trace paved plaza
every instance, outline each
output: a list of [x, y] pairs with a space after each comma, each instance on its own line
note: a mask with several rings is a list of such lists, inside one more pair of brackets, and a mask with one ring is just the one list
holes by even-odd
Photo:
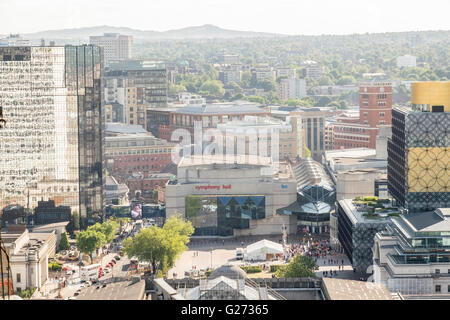
[[[202, 271], [209, 269], [214, 269], [225, 264], [242, 265], [250, 263], [236, 259], [236, 248], [244, 248], [248, 245], [263, 239], [281, 243], [281, 235], [274, 236], [252, 236], [220, 239], [216, 238], [211, 239], [193, 238], [189, 244], [189, 249], [181, 254], [174, 267], [168, 271], [168, 278], [175, 278], [180, 279], [186, 277], [185, 273], [195, 270]], [[316, 259], [316, 263], [319, 267], [316, 273], [317, 277], [322, 278], [323, 276], [342, 279], [348, 279], [357, 280], [366, 276], [354, 272], [349, 259], [343, 254], [339, 253], [335, 253]], [[326, 234], [318, 236], [317, 235], [297, 234], [288, 237], [288, 244], [305, 244], [304, 240], [327, 240], [330, 238]], [[278, 264], [281, 262], [261, 262], [253, 264]], [[331, 271], [336, 271], [337, 275], [331, 274]], [[326, 271], [326, 276], [322, 273]]]

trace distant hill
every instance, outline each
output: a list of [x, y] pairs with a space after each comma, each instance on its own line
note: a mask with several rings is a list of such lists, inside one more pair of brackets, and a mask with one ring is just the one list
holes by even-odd
[[179, 29], [160, 32], [156, 31], [144, 31], [123, 27], [101, 26], [83, 28], [54, 30], [44, 31], [22, 35], [25, 38], [35, 40], [43, 38], [47, 40], [88, 40], [90, 36], [103, 35], [103, 33], [118, 33], [126, 35], [132, 35], [137, 40], [152, 40], [175, 39], [206, 39], [219, 38], [223, 39], [240, 38], [278, 37], [284, 35], [278, 34], [244, 31], [228, 30], [212, 25], [205, 25], [201, 26], [196, 26]]

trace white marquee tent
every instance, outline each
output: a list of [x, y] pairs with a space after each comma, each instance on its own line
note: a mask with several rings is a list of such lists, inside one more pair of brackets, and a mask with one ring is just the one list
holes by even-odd
[[274, 259], [278, 257], [283, 257], [283, 253], [284, 253], [282, 244], [277, 243], [264, 239], [252, 244], [247, 246], [246, 251], [245, 260], [262, 261], [270, 260]]

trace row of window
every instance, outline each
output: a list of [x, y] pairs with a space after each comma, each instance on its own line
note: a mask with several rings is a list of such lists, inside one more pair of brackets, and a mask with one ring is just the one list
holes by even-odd
[[[166, 160], [170, 160], [170, 156], [161, 156], [159, 157], [153, 157], [150, 159], [149, 157], [145, 158], [134, 158], [132, 161], [134, 162], [145, 161], [149, 161], [149, 160], [153, 161], [157, 160], [156, 161], [160, 160], [161, 161]], [[131, 162], [131, 160], [132, 159], [122, 158], [116, 158], [115, 160], [119, 162]]]

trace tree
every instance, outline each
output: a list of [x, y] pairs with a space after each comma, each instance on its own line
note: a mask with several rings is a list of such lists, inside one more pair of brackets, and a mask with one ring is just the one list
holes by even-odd
[[181, 92], [185, 92], [187, 91], [186, 87], [182, 85], [170, 84], [169, 83], [168, 93], [170, 96], [174, 96]]
[[311, 152], [308, 147], [305, 147], [305, 157], [307, 158], [311, 158]]
[[225, 93], [222, 82], [217, 80], [210, 80], [203, 83], [200, 88], [200, 94], [201, 94], [218, 98], [222, 98]]
[[284, 278], [296, 278], [311, 277], [315, 277], [315, 272], [318, 268], [315, 262], [311, 257], [299, 255], [296, 255], [289, 263], [289, 264], [278, 269], [276, 273], [277, 277]]
[[123, 241], [124, 251], [128, 257], [136, 257], [141, 261], [151, 262], [153, 274], [157, 274], [158, 270], [166, 272], [174, 265], [176, 260], [181, 253], [187, 249], [186, 245], [189, 241], [190, 237], [194, 231], [191, 222], [185, 222], [178, 216], [168, 218], [163, 228], [155, 226], [143, 229], [137, 234], [133, 240], [128, 238]]
[[302, 103], [302, 101], [296, 98], [290, 98], [288, 99], [284, 101], [283, 100], [283, 104], [285, 104], [289, 106], [300, 106]]
[[342, 76], [337, 82], [338, 85], [347, 85], [352, 84], [357, 82], [353, 76], [345, 75], [347, 76]]
[[272, 91], [276, 91], [277, 85], [276, 81], [265, 79], [257, 82], [256, 87], [258, 88], [265, 89], [263, 90], [267, 92]]
[[77, 247], [81, 252], [89, 255], [91, 262], [93, 261], [92, 255], [95, 250], [103, 246], [106, 242], [106, 236], [101, 232], [90, 229], [83, 231], [78, 234], [76, 239], [76, 243]]
[[247, 97], [244, 97], [245, 100], [252, 102], [254, 102], [262, 104], [266, 104], [266, 101], [264, 97], [258, 96], [251, 96]]
[[61, 235], [61, 238], [59, 246], [59, 250], [68, 250], [70, 249], [70, 245], [68, 240], [67, 235], [64, 231]]
[[99, 232], [105, 235], [105, 243], [110, 243], [115, 237], [120, 225], [116, 221], [112, 220], [109, 220], [101, 224], [97, 223], [89, 227], [88, 230], [91, 230]]

